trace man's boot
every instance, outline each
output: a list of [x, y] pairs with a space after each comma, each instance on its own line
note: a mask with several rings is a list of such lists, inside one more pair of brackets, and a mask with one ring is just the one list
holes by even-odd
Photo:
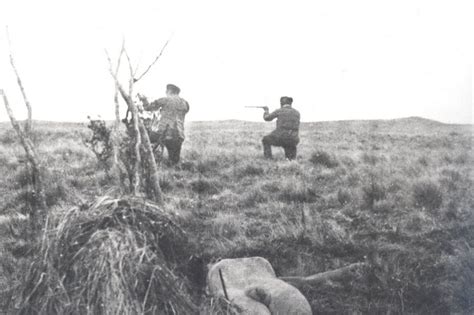
[[285, 146], [284, 149], [286, 158], [291, 161], [292, 159], [293, 161], [296, 157], [296, 153], [297, 151], [296, 146], [290, 145], [292, 146]]
[[264, 158], [268, 159], [272, 159], [272, 152], [271, 145], [264, 143], [263, 146], [264, 154]]

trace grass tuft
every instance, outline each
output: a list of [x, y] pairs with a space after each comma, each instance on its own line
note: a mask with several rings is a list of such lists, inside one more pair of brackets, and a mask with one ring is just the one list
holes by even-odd
[[338, 167], [339, 163], [335, 157], [335, 156], [324, 151], [317, 151], [313, 153], [312, 152], [310, 159], [310, 161], [313, 165], [318, 166], [316, 165], [321, 165], [328, 168], [333, 168]]
[[245, 193], [242, 199], [243, 200], [239, 202], [239, 205], [245, 208], [254, 207], [259, 204], [267, 202], [269, 198], [268, 199], [268, 194], [264, 193], [263, 191], [259, 189], [255, 189]]
[[264, 174], [264, 170], [262, 167], [254, 165], [255, 164], [248, 164], [238, 169], [237, 172], [238, 176], [242, 177], [249, 176], [259, 176]]
[[386, 195], [386, 187], [380, 183], [375, 181], [376, 180], [372, 180], [370, 184], [367, 185], [362, 187], [364, 206], [368, 207], [372, 209], [373, 209], [375, 202], [385, 199]]
[[190, 184], [193, 191], [199, 194], [204, 194], [213, 195], [218, 194], [220, 190], [217, 182], [213, 180], [210, 180], [202, 178], [192, 181]]
[[289, 203], [312, 203], [318, 200], [320, 197], [312, 187], [308, 187], [302, 184], [287, 184], [283, 188], [279, 194], [279, 200]]
[[441, 205], [443, 200], [443, 196], [442, 192], [440, 188], [437, 184], [430, 180], [424, 180], [418, 182], [413, 185], [413, 199], [415, 206], [425, 208], [429, 210], [434, 210], [438, 209]]
[[189, 286], [184, 277], [179, 278], [177, 274], [191, 251], [184, 231], [173, 222], [173, 217], [152, 203], [133, 198], [117, 199], [103, 197], [85, 211], [74, 207], [60, 216], [51, 218], [57, 229], [47, 231], [43, 238], [39, 251], [41, 259], [33, 263], [22, 284], [19, 305], [21, 305], [20, 314], [38, 313], [43, 314], [115, 314], [172, 313], [189, 314], [195, 312], [196, 308], [187, 290]]
[[337, 199], [341, 206], [344, 206], [352, 201], [352, 196], [348, 189], [340, 188], [337, 193]]

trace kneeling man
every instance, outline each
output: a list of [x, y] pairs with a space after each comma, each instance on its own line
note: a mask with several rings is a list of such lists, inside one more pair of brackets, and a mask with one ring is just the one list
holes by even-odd
[[293, 98], [285, 96], [280, 99], [281, 108], [274, 111], [275, 112], [269, 113], [268, 107], [264, 107], [264, 115], [263, 117], [265, 121], [271, 121], [277, 117], [276, 128], [272, 133], [263, 137], [262, 141], [264, 153], [264, 157], [268, 159], [272, 159], [272, 151], [271, 146], [276, 146], [283, 147], [287, 159], [292, 160], [296, 158], [297, 145], [299, 142], [299, 136], [300, 114], [296, 109], [292, 108]]

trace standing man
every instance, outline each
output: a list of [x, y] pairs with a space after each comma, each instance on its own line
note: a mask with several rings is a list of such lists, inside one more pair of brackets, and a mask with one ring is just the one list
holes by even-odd
[[185, 116], [189, 110], [189, 106], [188, 102], [179, 96], [180, 88], [172, 84], [168, 84], [166, 87], [166, 97], [160, 98], [150, 103], [142, 96], [138, 96], [143, 103], [143, 109], [146, 111], [160, 111], [160, 119], [151, 126], [152, 132], [150, 135], [150, 140], [155, 143], [163, 144], [166, 148], [168, 153], [168, 158], [171, 164], [177, 164], [180, 159], [181, 146], [185, 138], [184, 133], [184, 124]]
[[278, 146], [283, 147], [287, 159], [292, 160], [296, 158], [297, 145], [299, 142], [299, 137], [300, 113], [292, 107], [293, 98], [284, 96], [280, 100], [281, 108], [274, 111], [275, 112], [269, 113], [268, 107], [264, 107], [264, 113], [263, 117], [265, 121], [271, 121], [277, 117], [276, 128], [272, 133], [263, 137], [262, 141], [264, 152], [264, 157], [268, 159], [272, 159], [272, 151], [271, 146]]

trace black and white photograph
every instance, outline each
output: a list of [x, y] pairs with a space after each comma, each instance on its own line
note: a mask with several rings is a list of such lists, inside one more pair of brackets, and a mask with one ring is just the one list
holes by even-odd
[[4, 0], [0, 2], [0, 314], [39, 315], [213, 315], [474, 314], [474, 134], [472, 65], [474, 61], [474, 2], [467, 0], [252, 0], [136, 0]]

